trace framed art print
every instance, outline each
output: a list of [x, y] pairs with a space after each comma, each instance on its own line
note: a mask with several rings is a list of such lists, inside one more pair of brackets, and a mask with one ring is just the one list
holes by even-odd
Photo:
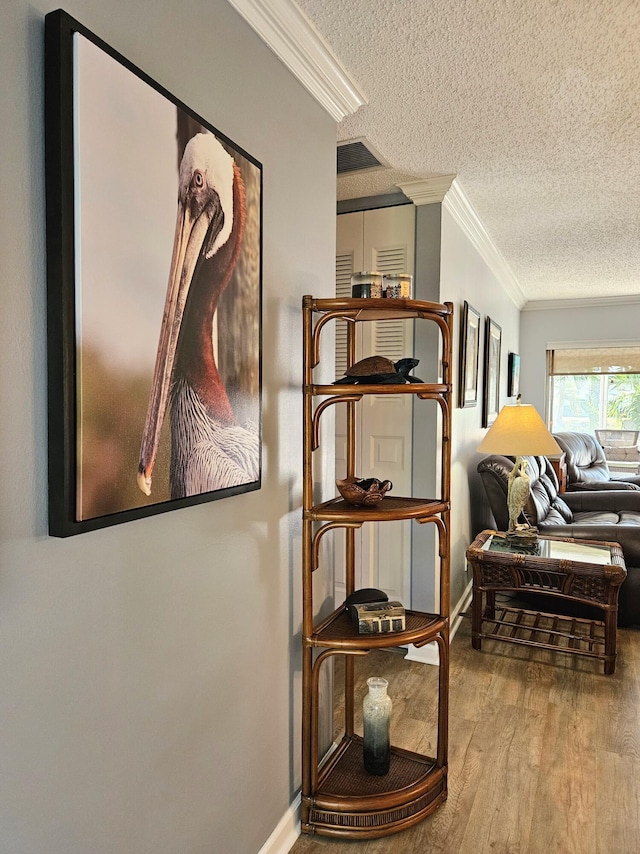
[[500, 397], [499, 393], [500, 381], [501, 335], [501, 327], [487, 316], [485, 324], [484, 377], [483, 413], [482, 426], [487, 427], [492, 425], [498, 414], [500, 406]]
[[62, 10], [45, 18], [45, 72], [49, 405], [49, 526], [52, 536], [68, 535], [261, 488], [261, 335], [262, 167], [258, 161]]
[[459, 406], [462, 408], [476, 406], [478, 399], [478, 372], [480, 329], [480, 315], [465, 299], [461, 319], [460, 353], [459, 364], [460, 368], [459, 387]]
[[508, 386], [507, 393], [508, 397], [518, 396], [519, 392], [520, 366], [520, 355], [509, 351], [508, 358]]

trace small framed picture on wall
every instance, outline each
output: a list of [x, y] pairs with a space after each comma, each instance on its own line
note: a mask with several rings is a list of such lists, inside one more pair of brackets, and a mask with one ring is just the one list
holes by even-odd
[[508, 355], [508, 389], [507, 391], [508, 397], [513, 397], [519, 394], [520, 362], [520, 357], [517, 353], [510, 352]]
[[462, 408], [476, 406], [478, 399], [478, 371], [480, 328], [480, 315], [465, 299], [461, 320], [459, 388], [459, 406]]
[[485, 328], [484, 378], [483, 414], [482, 427], [491, 427], [499, 412], [500, 388], [501, 331], [501, 327], [487, 316]]

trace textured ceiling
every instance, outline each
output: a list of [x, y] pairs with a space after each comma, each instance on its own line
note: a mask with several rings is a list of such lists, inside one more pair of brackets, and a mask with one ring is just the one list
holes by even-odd
[[296, 0], [366, 95], [368, 103], [338, 125], [338, 141], [365, 136], [391, 167], [338, 179], [339, 200], [396, 191], [398, 183], [454, 173], [492, 240], [511, 269], [528, 300], [586, 298], [640, 294], [640, 0]]

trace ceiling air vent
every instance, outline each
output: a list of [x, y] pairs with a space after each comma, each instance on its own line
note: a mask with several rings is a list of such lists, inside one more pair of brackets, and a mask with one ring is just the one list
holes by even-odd
[[337, 151], [337, 175], [387, 166], [379, 154], [375, 153], [367, 141], [363, 139], [358, 139], [338, 144]]

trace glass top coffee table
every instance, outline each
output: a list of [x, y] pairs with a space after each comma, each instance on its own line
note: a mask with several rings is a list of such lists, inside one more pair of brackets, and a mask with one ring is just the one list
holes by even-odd
[[[598, 659], [604, 662], [604, 672], [608, 675], [614, 673], [616, 654], [616, 630], [619, 588], [627, 575], [621, 548], [617, 543], [554, 537], [540, 537], [538, 551], [533, 554], [512, 549], [500, 532], [487, 530], [482, 532], [467, 550], [466, 557], [473, 570], [472, 642], [474, 649], [481, 649], [483, 638], [497, 640]], [[549, 601], [549, 610], [530, 610], [495, 603], [497, 592], [510, 593], [516, 596], [523, 592], [540, 594], [543, 601]], [[554, 614], [554, 600], [583, 604], [602, 611], [601, 620]]]

